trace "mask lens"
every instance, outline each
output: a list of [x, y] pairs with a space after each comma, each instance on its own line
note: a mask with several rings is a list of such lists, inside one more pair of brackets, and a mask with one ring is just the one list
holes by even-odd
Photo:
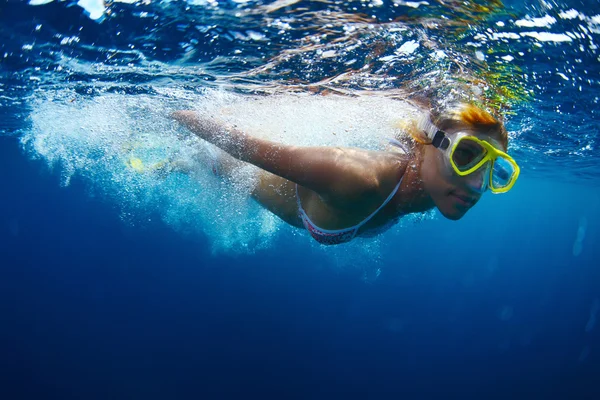
[[475, 141], [466, 139], [462, 139], [457, 145], [452, 155], [453, 162], [459, 170], [466, 171], [472, 168], [484, 158], [486, 154], [485, 148]]
[[493, 187], [497, 188], [501, 188], [505, 187], [509, 185], [515, 173], [514, 166], [508, 161], [502, 157], [498, 157], [494, 162], [493, 168], [492, 179], [492, 183]]

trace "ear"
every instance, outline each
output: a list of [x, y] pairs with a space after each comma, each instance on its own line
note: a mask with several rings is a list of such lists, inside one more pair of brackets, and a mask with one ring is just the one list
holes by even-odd
[[430, 141], [423, 130], [419, 128], [419, 124], [418, 117], [413, 117], [413, 118], [401, 120], [398, 120], [393, 123], [393, 126], [403, 132], [404, 135], [408, 135], [418, 143], [423, 144], [429, 144]]

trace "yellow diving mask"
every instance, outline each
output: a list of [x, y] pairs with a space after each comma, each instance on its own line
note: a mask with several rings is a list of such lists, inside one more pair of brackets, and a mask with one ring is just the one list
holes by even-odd
[[455, 134], [449, 134], [438, 129], [429, 121], [425, 130], [433, 146], [442, 151], [455, 172], [460, 176], [470, 175], [484, 166], [490, 175], [485, 177], [489, 188], [494, 193], [505, 193], [513, 187], [520, 173], [520, 169], [514, 159], [488, 142], [464, 132], [459, 132]]

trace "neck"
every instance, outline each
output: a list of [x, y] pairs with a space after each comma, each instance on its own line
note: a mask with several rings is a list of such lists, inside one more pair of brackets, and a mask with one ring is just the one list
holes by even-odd
[[405, 172], [403, 180], [400, 189], [401, 195], [395, 203], [400, 214], [405, 214], [424, 212], [436, 207], [432, 199], [425, 189], [421, 177], [421, 167], [422, 163], [419, 154], [410, 160]]

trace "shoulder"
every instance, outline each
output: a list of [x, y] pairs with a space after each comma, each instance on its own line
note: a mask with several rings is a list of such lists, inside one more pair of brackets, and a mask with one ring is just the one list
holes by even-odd
[[382, 153], [378, 162], [378, 165], [374, 167], [376, 174], [375, 184], [372, 190], [377, 193], [378, 197], [382, 197], [386, 198], [402, 180], [404, 176], [411, 159], [405, 156], [401, 156], [396, 153]]
[[371, 151], [344, 149], [344, 161], [346, 173], [340, 177], [339, 184], [332, 188], [331, 192], [321, 197], [328, 202], [347, 208], [362, 207], [370, 203], [380, 203], [385, 200], [400, 182], [410, 160], [395, 153]]

